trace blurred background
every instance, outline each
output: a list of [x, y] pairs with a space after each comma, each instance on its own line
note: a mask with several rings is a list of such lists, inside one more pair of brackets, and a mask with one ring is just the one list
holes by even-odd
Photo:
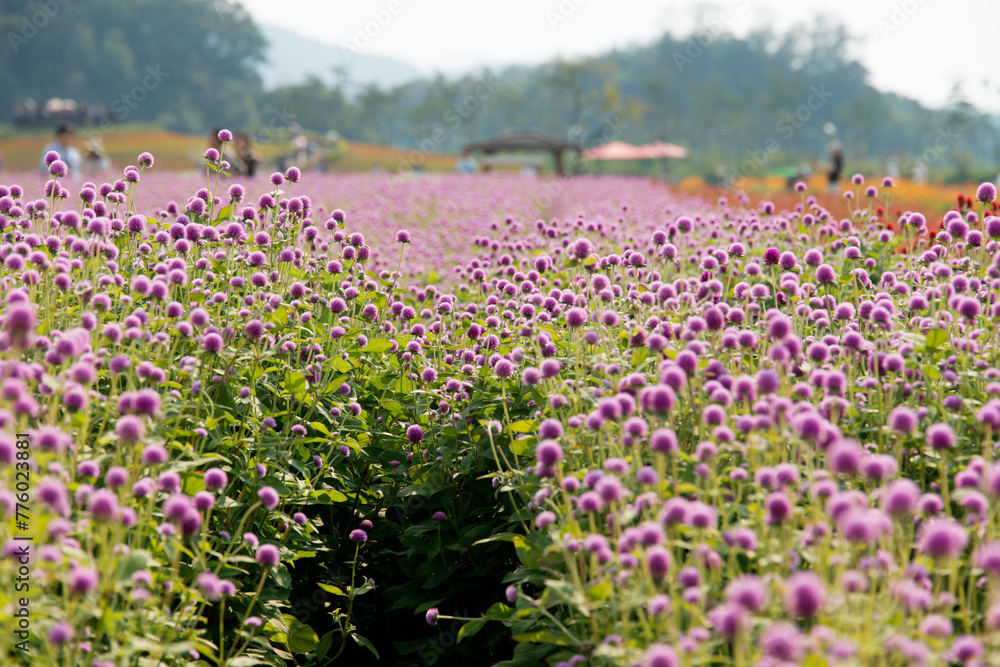
[[[153, 151], [161, 168], [195, 170], [213, 127], [242, 130], [261, 172], [294, 164], [312, 170], [408, 172], [518, 170], [527, 175], [588, 172], [641, 174], [693, 189], [731, 186], [786, 189], [799, 179], [824, 182], [834, 149], [842, 153], [846, 178], [857, 171], [928, 187], [996, 180], [1000, 165], [1000, 75], [996, 71], [994, 6], [986, 0], [937, 3], [926, 1], [725, 0], [718, 2], [575, 0], [513, 0], [485, 5], [454, 0], [378, 0], [349, 3], [192, 0], [114, 2], [110, 0], [0, 0], [0, 152], [7, 171], [37, 170], [41, 149], [61, 121], [76, 124], [76, 146], [94, 153], [93, 168], [121, 170], [141, 150]], [[593, 150], [611, 143], [671, 145], [673, 153], [615, 153], [596, 160]], [[513, 135], [539, 144], [503, 143]]]

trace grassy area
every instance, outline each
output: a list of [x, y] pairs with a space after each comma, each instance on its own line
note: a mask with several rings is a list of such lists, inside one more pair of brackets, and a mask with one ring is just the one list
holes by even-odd
[[[76, 145], [81, 146], [90, 136], [98, 135], [116, 171], [134, 162], [140, 152], [147, 150], [155, 156], [157, 167], [167, 170], [190, 170], [202, 162], [201, 156], [207, 144], [206, 136], [172, 132], [145, 125], [122, 125], [104, 134], [95, 128], [78, 128]], [[375, 169], [392, 172], [419, 167], [432, 172], [446, 172], [453, 171], [457, 156], [432, 154], [367, 143], [342, 141], [339, 150], [327, 152], [324, 162], [327, 169], [336, 172], [366, 172]], [[52, 139], [52, 130], [48, 128], [21, 129], [0, 125], [0, 154], [4, 157], [5, 169], [11, 171], [30, 171], [37, 168], [42, 148]], [[256, 145], [262, 160], [262, 170], [274, 169], [280, 155], [288, 153], [287, 142]]]

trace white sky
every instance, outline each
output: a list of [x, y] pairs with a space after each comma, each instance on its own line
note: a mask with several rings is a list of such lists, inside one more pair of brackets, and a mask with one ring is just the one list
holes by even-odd
[[[851, 53], [867, 67], [875, 87], [903, 94], [935, 107], [946, 103], [955, 81], [961, 81], [967, 98], [982, 110], [1000, 114], [1000, 56], [994, 39], [986, 38], [991, 25], [995, 26], [999, 7], [996, 0], [714, 0], [708, 3], [685, 0], [293, 0], [241, 0], [258, 22], [278, 25], [333, 45], [348, 45], [362, 52], [396, 57], [429, 74], [438, 71], [455, 74], [485, 65], [534, 64], [555, 58], [594, 54], [619, 46], [649, 42], [667, 30], [679, 35], [705, 28], [708, 21], [721, 22], [736, 35], [763, 24], [782, 30], [799, 22], [810, 22], [819, 11], [843, 22], [858, 39]], [[371, 37], [364, 42], [366, 28]]]

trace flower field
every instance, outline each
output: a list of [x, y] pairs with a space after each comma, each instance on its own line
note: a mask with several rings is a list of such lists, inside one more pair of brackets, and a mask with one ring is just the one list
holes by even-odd
[[[994, 436], [1000, 431], [1000, 217], [991, 216], [996, 190], [989, 184], [942, 220], [909, 210], [889, 229], [872, 205], [874, 194], [849, 200], [849, 215], [831, 214], [805, 192], [787, 211], [742, 195], [707, 203], [637, 179], [585, 177], [563, 180], [451, 176], [416, 179], [288, 173], [254, 181], [230, 180], [210, 149], [208, 175], [159, 174], [147, 152], [113, 184], [69, 184], [62, 161], [50, 162], [51, 181], [28, 175], [0, 186], [0, 312], [0, 527], [0, 664], [117, 666], [134, 665], [680, 665], [988, 665], [1000, 657], [1000, 473]], [[856, 187], [891, 196], [892, 182], [857, 177]]]

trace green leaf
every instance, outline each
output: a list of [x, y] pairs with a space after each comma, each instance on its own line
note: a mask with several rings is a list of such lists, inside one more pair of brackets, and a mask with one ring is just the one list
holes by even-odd
[[943, 329], [933, 329], [926, 336], [926, 347], [930, 349], [934, 349], [947, 342], [949, 337], [947, 331]]
[[333, 645], [336, 631], [331, 630], [323, 635], [316, 650], [316, 657], [321, 660], [328, 654]]
[[313, 492], [313, 497], [319, 504], [331, 504], [343, 502], [347, 500], [347, 496], [340, 492], [332, 489], [327, 489], [325, 490], [318, 490]]
[[306, 389], [306, 383], [305, 376], [301, 373], [288, 371], [285, 375], [285, 390], [294, 394], [302, 392]]
[[302, 623], [295, 617], [288, 615], [284, 615], [288, 626], [287, 641], [287, 645], [290, 651], [299, 654], [311, 652], [319, 645], [319, 638], [316, 632], [308, 625]]
[[150, 557], [148, 552], [142, 550], [138, 550], [132, 552], [127, 556], [119, 560], [115, 570], [114, 579], [117, 582], [125, 581], [131, 577], [134, 573], [147, 567]]
[[548, 630], [542, 630], [533, 632], [515, 635], [511, 639], [520, 643], [532, 643], [562, 646], [572, 646], [575, 644], [566, 637], [560, 636]]
[[228, 219], [232, 214], [235, 208], [235, 204], [231, 204], [221, 209], [220, 209], [213, 222], [217, 223], [224, 219]]
[[331, 593], [335, 595], [342, 596], [346, 596], [343, 590], [336, 586], [328, 584], [322, 583], [317, 584], [321, 589]]
[[507, 429], [515, 433], [528, 433], [532, 432], [537, 428], [538, 422], [535, 420], [520, 420], [518, 421], [512, 422]]
[[464, 638], [473, 636], [479, 632], [485, 625], [487, 621], [486, 619], [475, 619], [468, 622], [459, 630], [456, 643], [460, 643]]
[[372, 643], [367, 639], [361, 636], [356, 634], [352, 634], [351, 636], [358, 645], [363, 647], [369, 650], [374, 656], [377, 660], [380, 659], [379, 653]]
[[385, 339], [375, 338], [369, 340], [366, 346], [361, 351], [380, 354], [389, 351], [392, 347], [392, 343]]

